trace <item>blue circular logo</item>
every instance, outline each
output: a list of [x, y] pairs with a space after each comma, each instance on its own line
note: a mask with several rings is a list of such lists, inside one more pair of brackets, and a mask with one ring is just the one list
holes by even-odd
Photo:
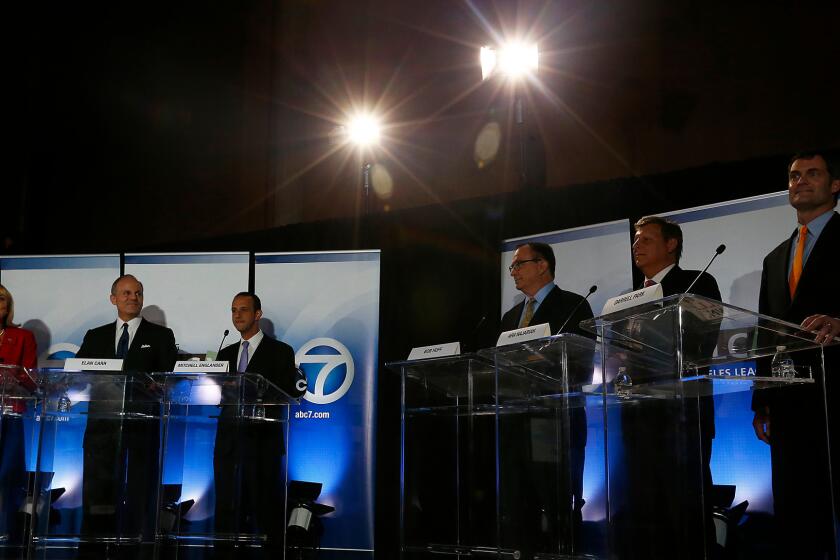
[[[336, 401], [343, 397], [349, 390], [354, 378], [354, 362], [350, 351], [340, 342], [331, 338], [322, 337], [311, 340], [302, 346], [296, 354], [296, 360], [304, 371], [314, 377], [314, 383], [308, 383], [304, 399], [315, 404], [328, 404]], [[319, 369], [313, 366], [322, 365]]]

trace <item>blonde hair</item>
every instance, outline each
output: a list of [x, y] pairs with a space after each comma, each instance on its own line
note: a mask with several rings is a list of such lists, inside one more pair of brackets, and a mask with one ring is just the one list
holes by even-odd
[[2, 325], [0, 327], [4, 328], [8, 326], [17, 326], [13, 323], [14, 315], [14, 301], [12, 296], [10, 292], [0, 283], [0, 295], [4, 295], [6, 299], [7, 305], [7, 313], [5, 317], [2, 321]]

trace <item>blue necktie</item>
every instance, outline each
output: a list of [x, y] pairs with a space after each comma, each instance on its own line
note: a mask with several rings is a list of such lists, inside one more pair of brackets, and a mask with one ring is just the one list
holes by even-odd
[[129, 324], [125, 323], [122, 325], [123, 331], [117, 345], [116, 358], [119, 359], [124, 359], [127, 353], [129, 342], [128, 325]]
[[238, 372], [243, 373], [246, 371], [248, 362], [248, 349], [249, 345], [248, 341], [242, 341], [241, 346], [241, 353], [237, 370]]

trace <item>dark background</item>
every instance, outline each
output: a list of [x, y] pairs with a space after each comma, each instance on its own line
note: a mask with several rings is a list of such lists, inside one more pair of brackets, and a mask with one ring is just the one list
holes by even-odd
[[[284, 251], [377, 248], [382, 250], [380, 363], [404, 358], [411, 347], [458, 339], [472, 348], [492, 342], [498, 325], [500, 280], [499, 245], [506, 238], [689, 207], [784, 189], [788, 155], [802, 148], [840, 149], [838, 109], [838, 2], [540, 1], [233, 0], [229, 1], [131, 4], [25, 3], [7, 9], [5, 40], [10, 60], [6, 90], [9, 146], [2, 199], [5, 253], [74, 253], [218, 250]], [[511, 110], [513, 91], [494, 81], [481, 83], [477, 47], [494, 42], [491, 29], [506, 35], [529, 31], [541, 47], [540, 83], [519, 89], [525, 101], [529, 185], [520, 184], [519, 135]], [[396, 549], [399, 475], [398, 378], [380, 366], [377, 480], [377, 551], [389, 557]], [[365, 218], [359, 208], [360, 161], [352, 148], [335, 145], [334, 130], [354, 107], [377, 106], [387, 126], [382, 145], [366, 156], [390, 170], [395, 185], [390, 196], [372, 198], [372, 212]], [[473, 142], [482, 125], [496, 120], [504, 133], [497, 159], [480, 168], [473, 161]]]

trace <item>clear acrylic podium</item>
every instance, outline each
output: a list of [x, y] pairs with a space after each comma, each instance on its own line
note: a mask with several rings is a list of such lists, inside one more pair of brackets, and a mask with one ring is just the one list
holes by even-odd
[[[286, 518], [284, 490], [287, 482], [285, 443], [288, 438], [289, 405], [299, 402], [261, 376], [253, 374], [185, 374], [171, 373], [154, 376], [164, 387], [164, 429], [163, 452], [165, 459], [160, 499], [159, 539], [167, 546], [216, 546], [220, 545], [263, 546], [269, 538], [282, 538]], [[199, 473], [202, 464], [212, 467]]]
[[33, 486], [30, 493], [31, 552], [33, 557], [50, 558], [78, 547], [81, 551], [88, 547], [119, 547], [123, 550], [153, 546], [156, 531], [158, 486], [160, 478], [161, 386], [146, 373], [82, 372], [38, 370], [37, 375], [40, 392], [35, 424], [38, 434]]
[[[726, 535], [737, 530], [737, 518], [712, 483], [709, 462], [714, 425], [714, 396], [753, 391], [758, 397], [772, 393], [782, 400], [797, 390], [824, 383], [822, 349], [798, 326], [699, 296], [675, 296], [587, 321], [581, 325], [597, 336], [597, 342], [570, 334], [453, 357], [391, 363], [388, 367], [402, 375], [401, 557], [408, 560], [453, 557], [550, 560], [582, 558], [625, 559], [650, 558], [719, 558], [728, 553]], [[793, 356], [796, 367], [785, 377], [772, 377], [769, 362], [780, 346]], [[583, 492], [578, 487], [580, 463], [586, 465]]]
[[0, 558], [21, 556], [26, 540], [26, 497], [30, 482], [26, 466], [27, 450], [32, 450], [31, 431], [26, 429], [33, 424], [36, 396], [36, 381], [25, 368], [0, 364]]
[[[298, 402], [258, 375], [91, 372], [35, 370], [28, 377], [23, 370], [2, 367], [2, 492], [0, 506], [4, 533], [0, 545], [0, 558], [69, 558], [108, 554], [140, 558], [170, 556], [183, 545], [205, 548], [221, 543], [261, 547], [272, 534], [281, 551], [285, 521], [285, 450], [290, 403]], [[275, 499], [270, 504], [260, 500], [263, 495]], [[214, 507], [221, 494], [220, 507]]]
[[599, 414], [587, 419], [585, 386], [591, 386], [595, 341], [579, 336], [566, 334], [545, 339], [486, 350], [457, 357], [390, 363], [389, 368], [400, 373], [402, 381], [402, 441], [401, 556], [406, 559], [437, 558], [444, 554], [456, 557], [531, 558], [585, 558], [606, 550], [605, 531], [582, 522], [582, 487], [584, 460], [603, 465], [603, 456], [586, 456], [587, 430], [603, 431]]
[[[726, 532], [725, 508], [719, 505], [709, 466], [714, 431], [714, 397], [728, 393], [772, 388], [781, 400], [795, 387], [824, 382], [821, 347], [813, 343], [813, 335], [801, 331], [798, 326], [699, 296], [678, 295], [582, 322], [581, 327], [598, 335], [603, 383], [592, 388], [603, 392], [608, 444], [608, 502], [612, 556], [618, 558], [719, 558], [726, 543], [720, 532]], [[785, 377], [772, 377], [769, 359], [779, 350], [794, 354], [798, 366]], [[808, 350], [817, 355], [815, 359], [800, 359]]]

